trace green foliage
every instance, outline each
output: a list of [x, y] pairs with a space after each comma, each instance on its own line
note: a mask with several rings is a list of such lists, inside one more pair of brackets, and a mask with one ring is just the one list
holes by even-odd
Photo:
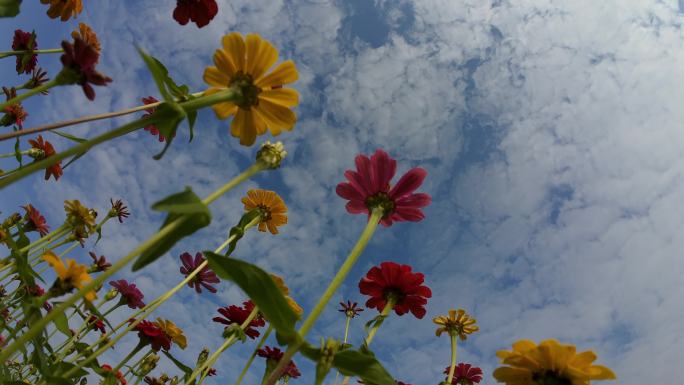
[[[80, 144], [88, 141], [86, 140], [88, 139], [78, 137], [70, 134], [64, 133], [54, 130], [55, 131], [51, 131], [56, 134], [72, 141]], [[63, 171], [65, 169], [70, 165], [88, 152], [88, 149], [78, 153], [72, 158], [63, 166], [62, 167]]]
[[0, 17], [13, 17], [19, 14], [20, 10], [21, 0], [0, 0]]
[[173, 356], [170, 352], [163, 350], [160, 351], [165, 355], [182, 371], [183, 371], [186, 376], [192, 374], [193, 370], [193, 369], [184, 364]]
[[63, 334], [69, 337], [71, 337], [71, 332], [69, 328], [68, 321], [66, 314], [63, 312], [57, 315], [53, 322], [58, 330]]
[[[335, 355], [332, 364], [342, 375], [358, 377], [362, 379], [365, 384], [374, 385], [396, 385], [394, 379], [384, 368], [375, 357], [374, 353], [365, 347], [358, 350], [352, 350], [346, 349], [338, 351]], [[311, 344], [305, 343], [300, 352], [305, 356], [313, 361], [320, 362], [324, 357], [320, 349], [312, 346]]]
[[208, 225], [211, 221], [211, 214], [209, 209], [193, 191], [188, 186], [184, 191], [179, 193], [173, 194], [154, 204], [151, 209], [168, 213], [161, 229], [178, 220], [182, 222], [138, 257], [133, 266], [133, 271], [136, 271], [144, 267], [153, 262], [164, 254], [177, 242], [181, 239], [194, 233], [198, 230]]
[[261, 215], [260, 209], [253, 209], [242, 216], [238, 224], [230, 229], [229, 234], [234, 239], [228, 244], [228, 249], [225, 255], [230, 256], [236, 247], [238, 241], [243, 237], [247, 227], [250, 223]]

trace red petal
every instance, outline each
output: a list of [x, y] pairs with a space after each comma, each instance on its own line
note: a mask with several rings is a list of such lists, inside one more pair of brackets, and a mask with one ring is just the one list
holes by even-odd
[[395, 200], [409, 194], [413, 193], [416, 189], [420, 187], [424, 180], [427, 175], [427, 171], [422, 168], [418, 167], [410, 170], [400, 178], [400, 179], [397, 183], [392, 189], [389, 194], [391, 199]]
[[413, 194], [407, 195], [396, 200], [395, 203], [396, 207], [405, 207], [420, 208], [428, 206], [431, 202], [431, 195], [424, 193], [417, 193]]

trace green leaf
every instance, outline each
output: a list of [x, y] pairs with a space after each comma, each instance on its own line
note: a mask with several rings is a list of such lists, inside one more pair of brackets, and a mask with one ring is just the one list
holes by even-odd
[[197, 115], [197, 112], [198, 111], [194, 110], [188, 113], [187, 112], [189, 131], [189, 137], [190, 137], [189, 141], [192, 141], [194, 137], [194, 130], [193, 130]]
[[161, 159], [171, 144], [174, 139], [178, 126], [187, 115], [181, 106], [174, 102], [165, 102], [157, 107], [152, 117], [157, 118], [155, 124], [161, 135], [163, 135], [165, 139], [165, 145], [161, 152], [152, 157], [156, 160]]
[[[87, 141], [87, 139], [81, 138], [68, 134], [57, 131], [51, 131], [54, 133], [58, 135], [73, 141], [77, 143], [82, 143]], [[83, 156], [88, 152], [86, 149], [85, 151], [78, 153], [73, 157], [63, 166], [62, 167], [63, 171], [65, 169], [71, 164]]]
[[373, 353], [368, 350], [363, 351], [359, 350], [346, 350], [337, 353], [333, 361], [333, 365], [342, 375], [349, 376], [355, 376], [361, 378], [365, 384], [374, 385], [396, 385], [393, 378], [384, 368], [375, 357]]
[[170, 353], [168, 351], [162, 350], [162, 354], [163, 352], [177, 367], [187, 375], [192, 374], [193, 370], [193, 369], [187, 366], [181, 362], [177, 359]]
[[18, 136], [15, 140], [15, 144], [14, 148], [15, 152], [15, 157], [21, 168], [22, 165], [23, 167], [22, 160], [22, 154], [20, 148], [20, 141]]
[[200, 229], [207, 226], [211, 221], [211, 214], [209, 209], [193, 191], [188, 187], [182, 192], [174, 194], [154, 204], [151, 208], [157, 211], [167, 212], [168, 214], [161, 228], [165, 227], [177, 220], [182, 221], [180, 225], [141, 254], [133, 265], [133, 271], [136, 271], [155, 261], [170, 249], [181, 239], [194, 233]]
[[[64, 378], [66, 373], [76, 367], [76, 365], [68, 362], [63, 361], [58, 363], [51, 366], [50, 368], [52, 377]], [[88, 372], [81, 368], [78, 369], [67, 378], [76, 378], [84, 376], [88, 374]]]
[[20, 8], [21, 0], [0, 0], [0, 17], [13, 17], [19, 14]]
[[56, 327], [60, 332], [69, 337], [71, 337], [71, 332], [69, 328], [68, 321], [66, 314], [63, 312], [58, 315], [57, 316], [53, 321]]
[[233, 240], [229, 243], [228, 248], [225, 254], [227, 256], [231, 255], [236, 247], [238, 241], [243, 237], [246, 230], [247, 225], [261, 215], [260, 209], [253, 209], [242, 216], [238, 224], [230, 229], [229, 233], [229, 237], [233, 237]]
[[169, 102], [174, 102], [174, 101], [171, 95], [168, 91], [165, 84], [165, 80], [168, 76], [168, 72], [161, 62], [145, 52], [141, 47], [137, 47], [137, 50], [147, 66], [160, 92], [164, 101]]
[[238, 285], [257, 306], [268, 321], [285, 340], [291, 341], [297, 338], [297, 334], [294, 328], [298, 318], [289, 305], [283, 294], [268, 273], [256, 266], [243, 261], [219, 255], [205, 250], [204, 255], [207, 259], [212, 270], [220, 277], [231, 281]]

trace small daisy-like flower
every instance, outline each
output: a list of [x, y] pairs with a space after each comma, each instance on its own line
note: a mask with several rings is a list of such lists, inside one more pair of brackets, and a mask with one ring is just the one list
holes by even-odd
[[259, 231], [265, 232], [267, 227], [272, 234], [278, 234], [278, 227], [287, 224], [287, 207], [281, 197], [273, 191], [258, 189], [252, 189], [247, 192], [247, 196], [242, 198], [242, 202], [244, 206], [245, 211], [250, 211], [254, 209], [260, 209], [261, 219], [258, 227]]
[[513, 385], [588, 385], [595, 380], [611, 380], [616, 378], [612, 370], [604, 366], [591, 364], [598, 358], [593, 351], [577, 353], [574, 345], [565, 345], [553, 340], [542, 341], [539, 345], [529, 340], [521, 340], [514, 343], [512, 351], [498, 351], [497, 355], [505, 366], [498, 368], [492, 373], [497, 382]]
[[218, 12], [218, 6], [215, 0], [177, 0], [177, 5], [173, 12], [173, 17], [180, 25], [185, 25], [190, 21], [194, 22], [199, 29], [209, 24], [210, 21], [215, 17]]
[[[239, 307], [235, 305], [219, 308], [218, 311], [223, 317], [214, 317], [213, 321], [229, 326], [233, 324], [237, 324], [240, 325], [246, 321], [254, 308], [254, 305], [251, 300], [243, 303], [244, 307]], [[262, 316], [258, 315], [248, 324], [244, 331], [247, 336], [254, 339], [260, 335], [259, 331], [256, 328], [265, 326], [265, 322]]]
[[232, 136], [240, 138], [240, 145], [251, 146], [258, 135], [265, 134], [267, 129], [274, 135], [278, 135], [284, 130], [292, 130], [297, 119], [291, 108], [299, 103], [299, 95], [294, 89], [282, 88], [284, 84], [292, 83], [298, 79], [298, 73], [294, 63], [290, 60], [281, 63], [270, 74], [266, 74], [278, 59], [278, 52], [269, 42], [254, 34], [248, 34], [245, 39], [240, 33], [234, 32], [223, 37], [222, 42], [223, 47], [216, 51], [213, 58], [215, 66], [207, 67], [204, 73], [204, 80], [211, 86], [204, 94], [209, 95], [231, 88], [240, 89], [241, 101], [216, 103], [212, 107], [218, 118], [223, 119], [233, 116], [230, 131]]
[[[56, 154], [55, 149], [49, 141], [43, 139], [42, 135], [38, 135], [37, 139], [32, 139], [28, 140], [29, 144], [33, 147], [31, 148], [35, 150], [33, 154], [28, 154], [31, 156], [37, 161], [47, 158]], [[54, 164], [46, 168], [45, 175], [45, 180], [48, 180], [50, 176], [53, 176], [56, 181], [64, 174], [61, 167], [61, 161], [59, 161]]]
[[71, 17], [75, 17], [82, 12], [83, 7], [82, 0], [41, 0], [41, 3], [46, 4], [51, 4], [47, 12], [48, 16], [54, 19], [60, 17], [61, 21], [66, 21]]
[[74, 44], [64, 41], [61, 43], [64, 53], [60, 59], [64, 67], [62, 71], [58, 74], [58, 79], [61, 80], [60, 84], [80, 84], [88, 100], [95, 100], [95, 92], [91, 85], [103, 86], [112, 81], [112, 79], [98, 72], [95, 67], [96, 64], [99, 59], [99, 55], [94, 47], [80, 38], [74, 38]]
[[[162, 133], [158, 130], [155, 124], [150, 124], [146, 126], [145, 125], [144, 130], [149, 132], [153, 135], [158, 135], [159, 142], [164, 142], [166, 139]], [[142, 102], [147, 105], [147, 104], [151, 104], [159, 102], [154, 96], [142, 97]], [[144, 118], [150, 116], [155, 113], [156, 107], [145, 108], [146, 113], [142, 117]], [[175, 132], [174, 134], [175, 138]]]
[[[73, 259], [66, 259], [66, 266], [52, 251], [48, 251], [41, 257], [53, 267], [58, 277], [58, 281], [56, 284], [55, 288], [60, 295], [75, 289], [80, 289], [93, 280], [88, 273], [85, 265], [79, 264]], [[95, 291], [90, 291], [84, 297], [89, 301], [93, 301], [96, 297]]]
[[413, 273], [409, 265], [402, 265], [392, 262], [384, 262], [379, 266], [372, 267], [359, 284], [360, 292], [371, 297], [366, 303], [366, 308], [375, 308], [382, 312], [391, 296], [396, 302], [393, 309], [398, 316], [410, 312], [419, 319], [423, 318], [426, 313], [425, 305], [432, 294], [430, 289], [423, 285], [424, 277], [423, 273]]
[[425, 193], [414, 193], [422, 184], [427, 172], [424, 168], [417, 167], [410, 170], [400, 178], [396, 185], [391, 187], [390, 183], [396, 172], [396, 160], [389, 157], [387, 153], [379, 149], [369, 158], [364, 155], [358, 155], [355, 160], [357, 171], [347, 170], [344, 175], [348, 181], [337, 184], [336, 192], [339, 196], [350, 201], [346, 205], [347, 211], [352, 214], [358, 214], [365, 213], [369, 215], [373, 209], [378, 208], [383, 209], [383, 216], [380, 223], [387, 227], [394, 222], [410, 221], [415, 222], [425, 219], [422, 209], [431, 203], [431, 196]]
[[135, 326], [134, 330], [138, 332], [138, 335], [141, 340], [149, 343], [153, 351], [158, 351], [162, 348], [167, 351], [171, 348], [172, 339], [158, 324], [145, 320], [143, 320]]
[[111, 281], [110, 284], [113, 287], [121, 294], [123, 300], [127, 304], [129, 308], [134, 309], [138, 308], [142, 309], [146, 304], [142, 301], [144, 297], [143, 293], [137, 288], [135, 284], [129, 283], [126, 280], [122, 279], [115, 281]]
[[15, 30], [12, 45], [12, 50], [17, 51], [31, 51], [28, 53], [16, 55], [16, 70], [18, 74], [26, 73], [27, 74], [31, 73], [37, 65], [38, 55], [32, 52], [38, 48], [35, 31], [30, 33], [18, 29]]
[[185, 349], [187, 346], [187, 339], [184, 334], [182, 330], [178, 327], [171, 321], [160, 318], [157, 318], [156, 324], [169, 336], [174, 343], [182, 349]]
[[102, 334], [106, 333], [105, 325], [102, 319], [94, 315], [90, 315], [87, 321], [88, 324], [92, 330], [99, 330]]
[[102, 272], [106, 271], [110, 266], [111, 268], [111, 264], [107, 261], [105, 256], [101, 256], [98, 258], [96, 254], [93, 252], [89, 252], [89, 254], [92, 260], [93, 260], [93, 264], [91, 270], [94, 272]]
[[436, 331], [436, 336], [440, 337], [443, 332], [446, 332], [450, 335], [458, 335], [461, 341], [465, 341], [468, 334], [472, 334], [480, 329], [476, 324], [476, 319], [467, 314], [463, 309], [453, 310], [449, 310], [449, 316], [439, 316], [433, 319], [434, 323], [441, 326]]
[[0, 120], [0, 125], [7, 127], [8, 126], [15, 125], [21, 129], [23, 128], [23, 123], [26, 118], [28, 114], [20, 103], [9, 105], [4, 110], [5, 115]]
[[[116, 375], [115, 373], [115, 378], [119, 381], [121, 385], [127, 385], [127, 382], [122, 372], [121, 371], [117, 371]], [[109, 365], [104, 363], [101, 367], [102, 370], [106, 372], [112, 372], [113, 368]]]
[[[202, 291], [201, 287], [205, 288], [212, 293], [216, 293], [217, 289], [210, 285], [220, 283], [220, 280], [207, 264], [188, 283], [188, 287], [195, 288], [196, 293], [201, 293]], [[180, 257], [183, 264], [180, 268], [180, 272], [187, 277], [205, 261], [201, 253], [196, 253], [194, 260], [190, 253], [185, 252]]]
[[96, 34], [91, 27], [84, 23], [79, 23], [79, 29], [72, 32], [71, 35], [74, 39], [80, 38], [81, 39], [88, 44], [93, 47], [98, 55], [101, 53], [101, 47], [100, 43]]
[[[459, 363], [455, 368], [455, 369], [452, 381], [452, 385], [472, 385], [481, 381], [483, 377], [483, 372], [479, 367], [475, 367], [470, 364], [464, 363]], [[450, 370], [450, 366], [447, 366], [444, 372], [445, 375], [448, 375]]]
[[[47, 72], [40, 68], [41, 67], [37, 67], [33, 69], [31, 74], [31, 78], [25, 83], [23, 87], [28, 89], [32, 89], [37, 87], [45, 83], [50, 80], [47, 76]], [[44, 90], [40, 93], [44, 95], [49, 94], [49, 90]]]
[[80, 200], [64, 200], [64, 209], [67, 215], [67, 222], [69, 222], [73, 228], [82, 228], [88, 232], [93, 230], [96, 226], [95, 219], [95, 212], [81, 204]]
[[124, 205], [121, 199], [115, 201], [110, 198], [111, 206], [112, 206], [108, 214], [111, 217], [117, 217], [120, 223], [123, 223], [124, 219], [129, 217], [130, 213], [128, 210], [127, 206]]
[[47, 235], [49, 232], [49, 227], [43, 215], [36, 209], [30, 204], [24, 206], [20, 206], [26, 211], [26, 225], [25, 231], [38, 231], [41, 237]]
[[258, 356], [261, 357], [268, 359], [266, 360], [271, 360], [275, 362], [277, 362], [281, 359], [284, 354], [280, 349], [276, 347], [272, 348], [268, 346], [264, 346], [264, 348], [258, 349], [257, 352]]
[[341, 307], [338, 311], [341, 312], [345, 313], [346, 317], [353, 318], [363, 311], [364, 309], [360, 307], [357, 308], [357, 302], [353, 302], [353, 304], [349, 299], [345, 305], [344, 301], [339, 303]]

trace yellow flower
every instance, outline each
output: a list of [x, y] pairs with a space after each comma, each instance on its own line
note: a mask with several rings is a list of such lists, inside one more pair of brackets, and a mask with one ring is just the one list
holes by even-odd
[[300, 319], [303, 314], [303, 309], [293, 298], [289, 296], [290, 290], [285, 284], [283, 278], [279, 276], [274, 274], [270, 274], [276, 285], [280, 291], [284, 294], [287, 301], [292, 310], [297, 314]]
[[214, 111], [219, 119], [226, 119], [233, 115], [230, 131], [232, 136], [240, 138], [240, 144], [250, 146], [255, 142], [256, 136], [264, 134], [268, 128], [273, 135], [279, 135], [283, 129], [288, 131], [292, 129], [297, 119], [291, 108], [298, 104], [299, 95], [295, 90], [281, 87], [298, 79], [298, 73], [294, 63], [290, 60], [282, 62], [269, 74], [265, 73], [278, 61], [278, 52], [269, 42], [254, 34], [248, 34], [245, 39], [240, 33], [235, 32], [224, 36], [222, 40], [223, 47], [215, 51], [213, 58], [215, 66], [206, 67], [203, 80], [211, 86], [204, 95], [214, 94], [231, 87], [239, 87], [243, 99], [238, 102], [224, 102], [213, 105]]
[[171, 321], [160, 318], [157, 318], [156, 324], [171, 338], [174, 343], [182, 349], [185, 349], [187, 346], [187, 340], [182, 330], [178, 327]]
[[83, 23], [79, 23], [79, 30], [74, 31], [70, 34], [75, 39], [80, 38], [90, 45], [95, 49], [99, 55], [101, 51], [101, 46], [96, 34], [87, 24]]
[[67, 220], [71, 223], [74, 228], [81, 228], [85, 226], [88, 230], [92, 230], [95, 226], [95, 215], [96, 215], [94, 211], [82, 205], [79, 200], [64, 200], [64, 208], [67, 214]]
[[[73, 259], [66, 259], [66, 266], [52, 251], [48, 251], [41, 257], [53, 267], [60, 281], [62, 289], [66, 292], [71, 290], [74, 288], [80, 289], [93, 280], [87, 272], [88, 268], [84, 265], [76, 263]], [[90, 291], [84, 297], [89, 301], [93, 301], [96, 297], [95, 291]]]
[[537, 345], [532, 341], [526, 340], [521, 340], [513, 344], [513, 351], [498, 351], [497, 355], [506, 366], [499, 367], [492, 373], [497, 381], [509, 385], [543, 385], [550, 384], [589, 385], [590, 381], [616, 379], [615, 375], [608, 367], [591, 364], [597, 357], [593, 351], [587, 351], [577, 354], [575, 345], [563, 345], [554, 340], [546, 340]]
[[75, 17], [82, 12], [83, 7], [82, 0], [41, 0], [41, 3], [46, 4], [51, 4], [47, 12], [47, 13], [50, 18], [55, 18], [60, 17], [62, 21], [67, 21], [71, 16]]
[[247, 196], [242, 198], [242, 202], [246, 211], [250, 211], [256, 208], [261, 209], [261, 218], [258, 229], [265, 232], [267, 227], [272, 234], [278, 234], [277, 227], [286, 224], [288, 219], [286, 214], [287, 207], [281, 197], [273, 191], [258, 189], [252, 189], [247, 192]]
[[462, 341], [466, 340], [468, 334], [472, 334], [480, 329], [476, 324], [475, 326], [476, 320], [469, 315], [462, 309], [454, 310], [449, 310], [449, 316], [440, 316], [433, 319], [434, 324], [441, 325], [443, 326], [436, 330], [436, 336], [441, 336], [442, 332], [446, 332], [450, 335], [454, 334], [459, 336]]

